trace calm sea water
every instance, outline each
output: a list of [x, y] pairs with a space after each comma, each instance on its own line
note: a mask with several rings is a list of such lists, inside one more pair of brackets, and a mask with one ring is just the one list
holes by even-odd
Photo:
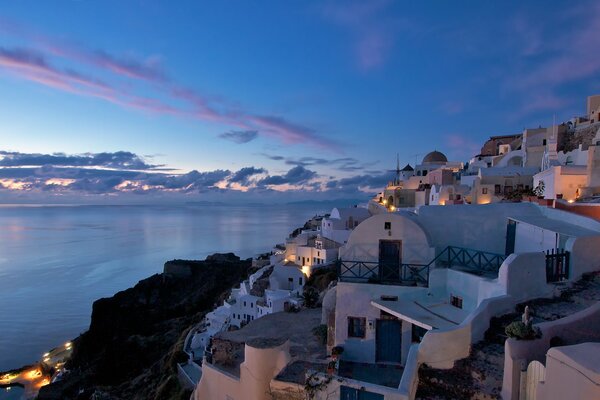
[[271, 249], [273, 244], [283, 242], [287, 234], [315, 214], [329, 211], [328, 205], [282, 205], [278, 206], [88, 206], [58, 207], [0, 207], [0, 371], [16, 367], [39, 360], [44, 352], [76, 336], [89, 326], [92, 302], [98, 298], [110, 296], [161, 270], [165, 261], [176, 258], [189, 259], [203, 259], [210, 253], [232, 251], [245, 258]]

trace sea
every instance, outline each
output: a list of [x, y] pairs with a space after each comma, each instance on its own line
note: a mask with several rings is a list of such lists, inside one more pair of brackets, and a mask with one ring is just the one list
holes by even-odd
[[319, 203], [279, 205], [221, 205], [209, 204], [160, 206], [0, 206], [0, 371], [16, 368], [40, 360], [43, 353], [72, 339], [88, 328], [93, 302], [97, 299], [110, 296], [135, 284], [140, 280], [162, 271], [165, 262], [174, 259], [203, 259], [214, 252], [233, 252], [244, 258], [272, 250], [275, 243], [282, 243], [291, 231], [315, 215], [329, 212], [335, 204]]

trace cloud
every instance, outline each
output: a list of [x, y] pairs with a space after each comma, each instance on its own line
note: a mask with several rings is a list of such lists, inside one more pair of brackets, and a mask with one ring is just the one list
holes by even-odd
[[[300, 144], [329, 149], [340, 149], [335, 142], [326, 138], [314, 129], [303, 124], [291, 121], [280, 115], [257, 115], [239, 108], [236, 103], [219, 97], [206, 95], [178, 83], [168, 75], [156, 57], [140, 59], [133, 56], [119, 57], [103, 50], [93, 50], [59, 41], [34, 33], [10, 23], [2, 23], [0, 30], [33, 43], [38, 49], [22, 48], [11, 48], [0, 47], [0, 68], [19, 78], [55, 89], [82, 96], [97, 98], [123, 107], [159, 115], [168, 115], [180, 118], [192, 119], [234, 127], [239, 130], [230, 132], [247, 132], [246, 134], [224, 136], [230, 140], [239, 141], [257, 137], [249, 132], [256, 131], [287, 144]], [[81, 63], [96, 68], [111, 83], [77, 71]], [[151, 83], [150, 87], [140, 88], [129, 83], [123, 85], [121, 80], [117, 82], [114, 77], [130, 78]], [[59, 59], [61, 65], [68, 64], [70, 68], [59, 68], [54, 66]], [[153, 93], [155, 97], [150, 97], [145, 93]]]
[[231, 183], [239, 183], [245, 186], [249, 184], [249, 178], [256, 175], [267, 173], [267, 171], [263, 168], [257, 168], [253, 167], [247, 167], [243, 168], [236, 172], [232, 174], [228, 180]]
[[255, 130], [247, 130], [245, 131], [232, 131], [221, 133], [219, 136], [220, 138], [232, 141], [239, 144], [247, 143], [257, 138], [259, 133]]
[[286, 165], [302, 166], [304, 167], [317, 165], [326, 166], [324, 165], [330, 166], [337, 170], [349, 172], [362, 170], [378, 163], [376, 162], [363, 162], [351, 157], [347, 157], [331, 159], [327, 159], [309, 156], [298, 158], [287, 157], [265, 154], [263, 153], [262, 155], [272, 160], [280, 161], [284, 161]]
[[[148, 163], [135, 153], [124, 151], [109, 153], [88, 153], [72, 155], [63, 153], [43, 154], [0, 151], [0, 201], [12, 201], [27, 198], [29, 202], [72, 202], [100, 200], [110, 198], [116, 201], [134, 196], [139, 199], [144, 195], [150, 202], [162, 199], [193, 201], [199, 198], [219, 198], [225, 202], [232, 197], [218, 197], [230, 195], [242, 201], [241, 192], [253, 200], [270, 199], [276, 193], [288, 193], [289, 201], [297, 199], [339, 198], [340, 194], [355, 196], [380, 190], [389, 179], [388, 174], [365, 174], [341, 179], [320, 176], [317, 172], [298, 164], [281, 175], [269, 175], [265, 168], [253, 166], [244, 167], [234, 172], [220, 169], [209, 171], [192, 171], [185, 173], [165, 172], [173, 170]], [[304, 158], [301, 162], [320, 164], [328, 160], [316, 158]], [[333, 160], [339, 163], [350, 160], [340, 158]]]
[[300, 185], [316, 177], [317, 173], [313, 171], [307, 169], [302, 166], [296, 166], [283, 175], [279, 175], [269, 176], [259, 181], [257, 185], [261, 186], [272, 185], [282, 185], [286, 184], [295, 185]]
[[122, 169], [143, 170], [154, 169], [161, 166], [146, 163], [141, 157], [133, 153], [124, 151], [95, 153], [88, 153], [77, 155], [67, 155], [63, 153], [45, 154], [0, 151], [0, 167], [15, 166], [45, 166], [43, 165], [82, 167], [98, 167]]
[[325, 186], [329, 190], [334, 190], [347, 193], [367, 191], [368, 192], [377, 192], [383, 189], [388, 182], [393, 179], [393, 174], [389, 172], [386, 172], [378, 175], [372, 175], [366, 174], [335, 180], [328, 181]]

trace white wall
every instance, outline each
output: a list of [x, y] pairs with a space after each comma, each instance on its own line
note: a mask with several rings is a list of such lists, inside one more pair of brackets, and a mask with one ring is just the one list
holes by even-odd
[[533, 225], [521, 222], [517, 222], [515, 240], [515, 253], [520, 253], [540, 251], [544, 251], [557, 248], [559, 245], [559, 234]]
[[418, 221], [427, 231], [436, 250], [441, 251], [448, 245], [469, 248], [496, 253], [504, 254], [506, 242], [506, 229], [508, 217], [531, 216], [541, 216], [540, 206], [530, 203], [498, 203], [482, 205], [462, 205], [451, 207], [421, 207], [418, 211]]
[[573, 281], [580, 279], [582, 274], [600, 270], [600, 247], [600, 236], [583, 236], [585, 237], [571, 238], [566, 243], [565, 249], [571, 253], [570, 260], [570, 264], [569, 279]]
[[508, 338], [505, 342], [504, 372], [502, 390], [502, 398], [506, 400], [514, 400], [518, 399], [521, 365], [525, 365], [534, 360], [544, 362], [546, 353], [550, 347], [550, 340], [557, 335], [567, 343], [579, 343], [587, 341], [598, 341], [599, 333], [593, 329], [589, 329], [590, 326], [597, 326], [600, 322], [600, 303], [597, 303], [581, 311], [563, 318], [553, 321], [544, 322], [536, 325], [542, 332], [541, 338], [525, 341]]
[[[376, 320], [380, 318], [381, 311], [371, 305], [371, 300], [380, 300], [382, 295], [399, 296], [404, 300], [408, 300], [426, 296], [427, 288], [369, 284], [363, 284], [340, 282], [336, 288], [335, 333], [335, 344], [344, 346], [343, 358], [350, 361], [375, 363], [375, 332]], [[364, 317], [367, 321], [365, 338], [347, 338], [348, 317]], [[371, 320], [371, 329], [368, 325]]]
[[238, 378], [206, 362], [203, 362], [201, 379], [194, 393], [194, 400], [222, 399], [241, 400], [251, 399], [256, 400], [270, 400], [268, 391], [271, 380], [292, 360], [289, 353], [289, 342], [285, 341], [282, 345], [271, 348], [255, 348], [246, 344], [244, 361], [240, 366], [240, 377]]
[[[434, 251], [430, 246], [428, 238], [425, 232], [413, 219], [402, 213], [388, 213], [375, 215], [366, 220], [355, 229], [348, 240], [347, 244], [340, 249], [340, 259], [344, 260], [377, 262], [379, 258], [379, 240], [402, 240], [402, 263], [426, 264], [434, 258]], [[385, 222], [390, 222], [391, 226], [390, 230], [385, 229]]]

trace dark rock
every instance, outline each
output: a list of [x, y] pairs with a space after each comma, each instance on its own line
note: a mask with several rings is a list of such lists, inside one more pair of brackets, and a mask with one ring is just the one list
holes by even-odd
[[187, 332], [216, 302], [225, 297], [231, 288], [247, 277], [250, 260], [240, 261], [238, 257], [230, 253], [201, 261], [174, 260], [165, 264], [165, 271], [175, 265], [175, 271], [185, 271], [186, 279], [166, 279], [161, 273], [143, 280], [134, 287], [118, 293], [112, 297], [94, 301], [90, 329], [73, 341], [73, 356], [66, 366], [71, 372], [65, 379], [42, 388], [39, 393], [39, 400], [56, 399], [89, 399], [93, 392], [105, 394], [111, 399], [180, 399], [189, 398], [189, 393], [178, 386], [176, 375], [176, 365], [182, 358], [182, 345]]

